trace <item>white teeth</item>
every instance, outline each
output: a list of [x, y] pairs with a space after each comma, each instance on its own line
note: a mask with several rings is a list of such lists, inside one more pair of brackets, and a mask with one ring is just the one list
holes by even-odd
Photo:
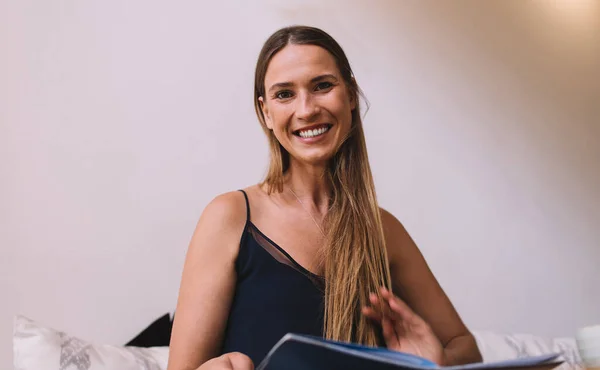
[[317, 129], [302, 131], [299, 132], [299, 135], [304, 138], [309, 138], [321, 135], [322, 134], [329, 130], [329, 126], [318, 129]]

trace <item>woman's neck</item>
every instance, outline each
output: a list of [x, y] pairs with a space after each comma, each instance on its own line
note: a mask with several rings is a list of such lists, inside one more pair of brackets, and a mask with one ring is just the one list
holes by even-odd
[[329, 206], [329, 201], [331, 194], [331, 185], [326, 175], [326, 166], [321, 167], [295, 164], [290, 162], [290, 166], [286, 172], [284, 179], [284, 193], [289, 190], [295, 196], [303, 203], [318, 211], [323, 215], [326, 213]]

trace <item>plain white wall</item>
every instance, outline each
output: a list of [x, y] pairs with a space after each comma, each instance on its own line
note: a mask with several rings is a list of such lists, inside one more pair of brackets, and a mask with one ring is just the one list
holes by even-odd
[[371, 105], [364, 122], [380, 202], [405, 224], [470, 328], [526, 332], [544, 335], [571, 335], [578, 326], [600, 322], [600, 53], [600, 3], [594, 0], [409, 2], [389, 1], [260, 1], [176, 2], [140, 1], [22, 1], [0, 1], [0, 275], [0, 367], [10, 366], [12, 316], [18, 313], [92, 341], [119, 344], [126, 342], [153, 319], [174, 309], [184, 256], [191, 233], [204, 206], [217, 194], [259, 182], [267, 166], [267, 146], [252, 109], [253, 67], [263, 41], [280, 26], [301, 23], [321, 27], [335, 36], [345, 49]]

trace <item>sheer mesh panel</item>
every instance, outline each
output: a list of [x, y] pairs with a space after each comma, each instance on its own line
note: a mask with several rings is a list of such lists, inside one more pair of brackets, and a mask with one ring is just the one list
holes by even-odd
[[290, 267], [309, 278], [312, 282], [322, 290], [324, 289], [324, 279], [321, 277], [309, 271], [296, 262], [291, 256], [267, 237], [252, 224], [250, 224], [248, 231], [256, 242], [277, 261]]

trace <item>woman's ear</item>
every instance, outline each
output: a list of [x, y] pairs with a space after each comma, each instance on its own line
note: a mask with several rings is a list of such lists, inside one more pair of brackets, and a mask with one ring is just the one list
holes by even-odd
[[258, 99], [260, 104], [261, 111], [262, 111], [265, 122], [266, 125], [268, 129], [272, 130], [272, 123], [269, 114], [268, 108], [262, 96], [261, 95]]
[[348, 87], [348, 91], [350, 100], [351, 111], [354, 111], [356, 108], [358, 99], [357, 94], [358, 88], [357, 90], [357, 85], [356, 81], [354, 77], [352, 77], [351, 82], [352, 80], [351, 86]]
[[350, 92], [350, 101], [351, 111], [354, 111], [356, 108], [357, 103], [356, 94], [352, 92]]

